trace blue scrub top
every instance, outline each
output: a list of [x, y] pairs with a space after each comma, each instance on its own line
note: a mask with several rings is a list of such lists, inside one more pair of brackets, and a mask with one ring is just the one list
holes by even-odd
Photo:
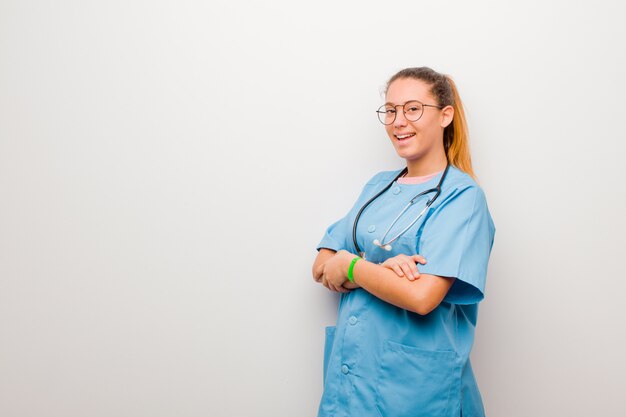
[[[387, 251], [374, 245], [372, 240], [381, 239], [390, 224], [415, 195], [438, 184], [442, 173], [422, 184], [394, 184], [366, 208], [360, 217], [357, 229], [357, 241], [369, 261], [379, 263], [398, 254], [420, 254], [426, 258], [427, 264], [417, 266], [421, 273], [457, 278], [441, 304], [427, 315], [420, 315], [392, 305], [360, 288], [341, 295], [336, 326], [327, 327], [324, 354], [324, 389], [317, 417], [370, 417], [484, 417], [482, 401], [471, 367], [469, 356], [473, 342], [479, 302], [483, 299], [488, 261], [493, 243], [495, 229], [483, 191], [470, 176], [451, 165], [437, 200], [411, 228], [391, 244], [393, 250]], [[352, 239], [353, 222], [359, 209], [398, 175], [401, 170], [380, 172], [367, 182], [355, 204], [348, 214], [328, 228], [317, 248], [356, 252]], [[415, 204], [403, 214], [388, 234], [385, 242], [394, 237], [414, 220], [425, 205], [425, 201]]]

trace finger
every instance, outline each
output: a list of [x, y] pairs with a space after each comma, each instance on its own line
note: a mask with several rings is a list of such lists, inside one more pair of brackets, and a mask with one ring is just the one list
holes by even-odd
[[398, 264], [393, 264], [391, 268], [399, 277], [404, 277], [405, 275], [402, 269], [401, 268]]
[[405, 276], [411, 281], [414, 280], [413, 272], [411, 270], [411, 266], [408, 264], [405, 263], [401, 265], [401, 266]]
[[337, 286], [336, 288], [338, 293], [344, 293], [348, 292], [348, 290], [342, 286]]
[[413, 263], [411, 268], [414, 279], [418, 279], [420, 276], [419, 269], [418, 271], [417, 267], [415, 263]]
[[350, 288], [346, 288], [346, 287], [342, 285], [341, 289], [342, 288], [345, 292], [350, 292], [354, 289]]
[[322, 282], [323, 286], [327, 288], [327, 289], [331, 289], [329, 287], [329, 283], [325, 276], [322, 277]]
[[319, 266], [315, 272], [314, 279], [318, 282], [322, 281], [321, 280], [323, 275], [324, 265]]
[[390, 258], [386, 260], [381, 264], [380, 265], [389, 269], [393, 270], [397, 275], [401, 277], [405, 275], [403, 273], [402, 271], [399, 267], [397, 263], [393, 258]]
[[320, 282], [321, 283], [324, 273], [324, 264], [323, 264], [319, 266], [318, 267], [314, 272], [314, 278], [316, 282]]
[[413, 255], [412, 258], [415, 262], [418, 262], [422, 264], [426, 264], [427, 262], [425, 258], [423, 256], [419, 255]]

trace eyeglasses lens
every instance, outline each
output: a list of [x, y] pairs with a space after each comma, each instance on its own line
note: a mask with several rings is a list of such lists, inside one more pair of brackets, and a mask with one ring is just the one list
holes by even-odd
[[409, 101], [404, 106], [404, 113], [407, 120], [412, 121], [417, 121], [421, 117], [423, 110], [423, 106], [420, 102], [414, 101]]
[[[423, 112], [423, 106], [421, 102], [415, 101], [408, 101], [404, 106], [404, 116], [407, 120], [412, 121], [417, 121], [421, 116]], [[386, 125], [390, 125], [394, 122], [396, 118], [397, 108], [390, 105], [383, 105], [378, 109], [377, 114], [380, 122]]]

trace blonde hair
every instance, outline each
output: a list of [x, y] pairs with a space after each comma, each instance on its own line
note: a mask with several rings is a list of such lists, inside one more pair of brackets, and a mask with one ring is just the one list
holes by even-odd
[[454, 108], [454, 114], [453, 121], [444, 129], [443, 138], [444, 149], [449, 163], [468, 174], [476, 180], [472, 166], [469, 145], [469, 134], [463, 105], [455, 83], [449, 75], [439, 73], [428, 67], [416, 67], [403, 69], [391, 77], [387, 83], [385, 93], [394, 80], [406, 78], [417, 79], [423, 81], [431, 86], [430, 92], [438, 102], [439, 106], [444, 107], [450, 105]]

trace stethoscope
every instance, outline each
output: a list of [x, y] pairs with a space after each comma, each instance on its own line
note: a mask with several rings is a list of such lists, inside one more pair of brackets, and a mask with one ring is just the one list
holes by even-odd
[[[433, 203], [441, 193], [441, 187], [450, 166], [449, 161], [436, 187], [421, 192], [412, 198], [409, 202], [393, 221], [387, 229], [381, 239], [374, 239], [373, 244], [388, 251], [392, 250], [391, 244], [396, 240], [417, 222]], [[398, 220], [409, 208], [412, 205], [422, 196], [433, 192], [436, 194], [427, 201], [425, 207], [413, 221], [399, 233], [394, 237], [386, 242], [385, 241], [388, 233]], [[355, 248], [360, 257], [366, 260], [366, 255], [360, 248], [357, 242], [356, 232], [359, 219], [362, 213], [368, 206], [372, 202], [391, 187], [397, 180], [408, 172], [408, 168], [406, 166], [389, 184], [363, 205], [357, 214], [354, 222], [352, 235]]]

